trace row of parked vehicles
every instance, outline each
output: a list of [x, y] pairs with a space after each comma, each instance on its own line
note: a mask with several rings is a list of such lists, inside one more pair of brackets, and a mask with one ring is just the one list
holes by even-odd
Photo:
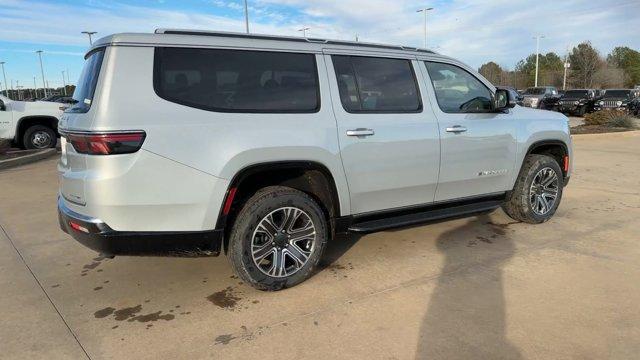
[[529, 88], [520, 93], [518, 103], [523, 106], [556, 111], [566, 114], [583, 116], [587, 113], [603, 110], [617, 110], [624, 111], [636, 116], [640, 115], [640, 89], [609, 89], [605, 90], [593, 89], [575, 89], [564, 91], [559, 91], [554, 87], [548, 86]]

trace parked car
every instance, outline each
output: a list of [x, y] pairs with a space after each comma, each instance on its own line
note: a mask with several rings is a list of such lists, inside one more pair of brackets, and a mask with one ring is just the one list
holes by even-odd
[[545, 86], [543, 87], [535, 87], [529, 88], [524, 92], [523, 97], [523, 106], [528, 107], [543, 109], [551, 109], [557, 102], [558, 98], [558, 92], [556, 88], [551, 86]]
[[61, 103], [37, 101], [33, 102], [29, 101], [16, 101], [0, 95], [0, 139], [9, 139], [16, 146], [26, 149], [34, 149], [55, 147], [59, 136], [57, 132], [59, 119], [67, 105]]
[[559, 101], [558, 106], [558, 110], [563, 113], [573, 115], [582, 116], [593, 111], [596, 99], [596, 91], [591, 89], [575, 89], [566, 91], [564, 96]]
[[594, 108], [595, 111], [604, 110], [609, 110], [613, 109], [627, 112], [636, 115], [640, 115], [640, 90], [632, 89], [607, 89], [601, 99], [595, 103]]
[[158, 29], [155, 34], [116, 34], [96, 41], [89, 51], [74, 97], [78, 102], [63, 114], [60, 124], [63, 147], [59, 168], [61, 175], [58, 208], [61, 228], [82, 244], [106, 255], [155, 255], [210, 256], [225, 252], [235, 272], [245, 281], [258, 289], [275, 290], [296, 285], [313, 274], [328, 242], [336, 233], [365, 233], [502, 207], [515, 220], [538, 224], [546, 221], [554, 215], [571, 174], [572, 149], [567, 116], [519, 107], [506, 89], [497, 89], [473, 69], [459, 61], [427, 50], [398, 46], [274, 36]]
[[71, 96], [59, 95], [55, 95], [45, 98], [43, 98], [42, 101], [47, 101], [61, 103], [68, 104], [72, 104], [76, 102]]

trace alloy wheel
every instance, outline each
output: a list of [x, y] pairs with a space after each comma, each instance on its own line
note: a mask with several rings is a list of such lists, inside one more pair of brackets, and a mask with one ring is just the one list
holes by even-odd
[[295, 207], [282, 207], [271, 212], [261, 219], [252, 235], [251, 248], [251, 255], [254, 263], [262, 273], [269, 276], [280, 278], [293, 275], [306, 265], [316, 245], [316, 229], [310, 216], [304, 211]]
[[531, 209], [538, 215], [546, 215], [554, 206], [556, 202], [559, 190], [559, 178], [557, 173], [550, 167], [545, 167], [537, 172], [533, 179], [532, 183], [530, 187], [529, 196]]

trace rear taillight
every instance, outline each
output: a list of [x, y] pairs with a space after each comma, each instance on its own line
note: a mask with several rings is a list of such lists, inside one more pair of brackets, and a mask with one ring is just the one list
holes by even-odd
[[65, 134], [67, 141], [71, 143], [76, 152], [84, 154], [95, 155], [106, 155], [134, 153], [140, 149], [144, 141], [146, 135], [144, 131], [134, 131], [132, 132], [104, 133], [95, 134], [87, 133], [69, 133]]

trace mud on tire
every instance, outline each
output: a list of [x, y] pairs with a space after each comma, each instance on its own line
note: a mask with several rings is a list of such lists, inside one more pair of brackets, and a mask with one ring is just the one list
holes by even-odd
[[279, 186], [270, 186], [260, 190], [247, 200], [237, 217], [231, 231], [227, 255], [234, 271], [242, 279], [257, 289], [273, 291], [293, 286], [305, 280], [311, 276], [321, 257], [328, 239], [328, 228], [324, 213], [314, 199], [302, 192], [291, 188]]
[[[503, 209], [512, 219], [524, 222], [534, 224], [545, 222], [553, 216], [561, 201], [564, 181], [563, 174], [559, 164], [554, 158], [546, 155], [533, 154], [526, 157], [515, 185], [513, 191], [509, 193], [505, 202], [502, 206]], [[551, 202], [552, 196], [555, 192], [555, 201]], [[555, 175], [555, 181], [552, 181]]]

